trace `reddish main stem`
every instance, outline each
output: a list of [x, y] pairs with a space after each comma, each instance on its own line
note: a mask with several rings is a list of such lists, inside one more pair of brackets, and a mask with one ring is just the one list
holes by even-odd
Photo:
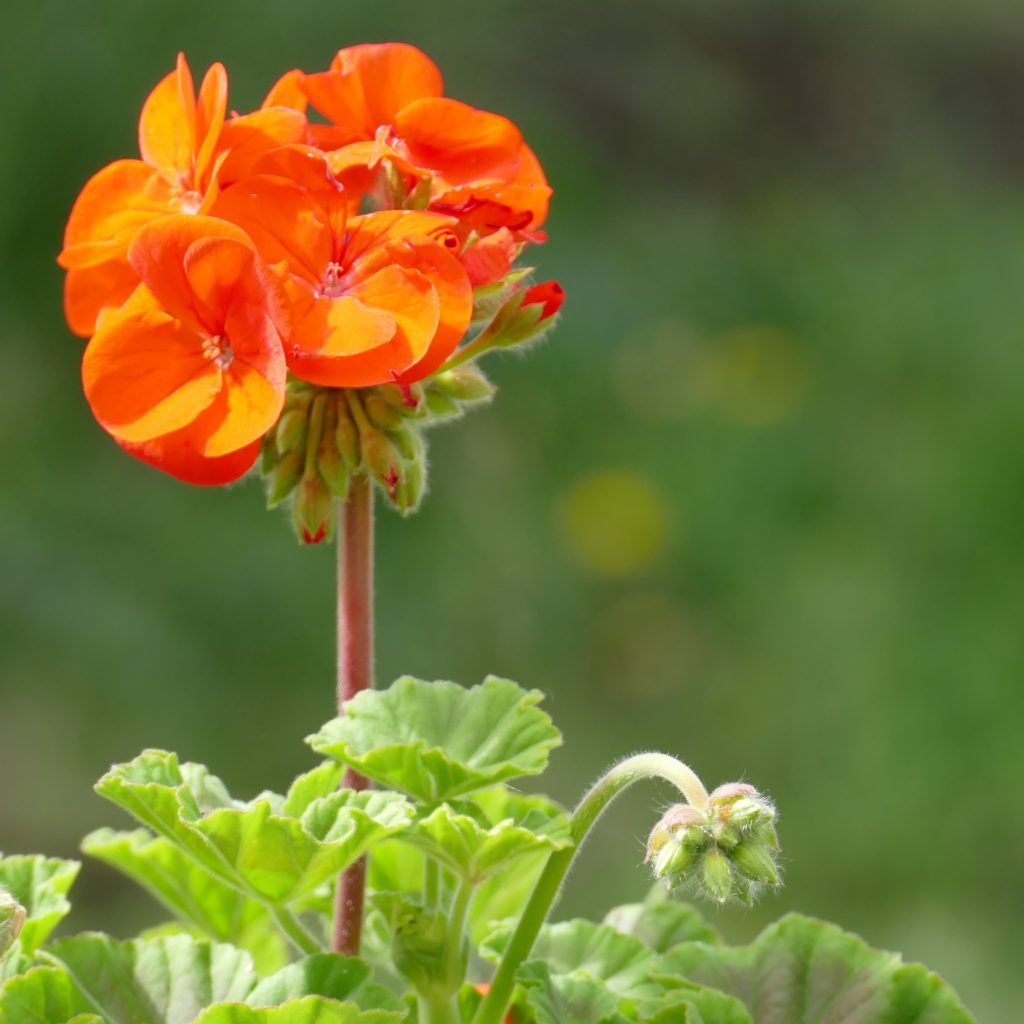
[[[367, 475], [352, 479], [348, 496], [340, 512], [337, 542], [338, 554], [337, 697], [339, 714], [344, 702], [373, 685], [374, 614], [373, 609], [373, 486]], [[363, 917], [366, 865], [365, 857], [340, 874], [335, 905], [332, 950], [352, 956], [359, 953]], [[367, 789], [369, 780], [348, 768], [344, 776], [342, 786], [358, 790]]]

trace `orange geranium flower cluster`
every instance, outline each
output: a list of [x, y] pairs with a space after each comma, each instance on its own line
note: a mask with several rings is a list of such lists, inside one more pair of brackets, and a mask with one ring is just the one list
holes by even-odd
[[[409, 44], [358, 45], [339, 51], [328, 70], [311, 75], [295, 69], [279, 79], [257, 112], [228, 116], [228, 83], [223, 65], [211, 66], [197, 91], [184, 56], [146, 99], [139, 122], [139, 159], [116, 160], [87, 182], [71, 212], [59, 261], [66, 270], [65, 312], [72, 331], [89, 339], [83, 362], [84, 392], [99, 422], [125, 450], [181, 479], [200, 484], [228, 483], [248, 471], [282, 410], [288, 374], [323, 388], [364, 388], [395, 381], [404, 388], [437, 372], [454, 353], [474, 318], [474, 289], [491, 289], [508, 276], [523, 247], [540, 241], [551, 192], [537, 159], [511, 121], [444, 96], [441, 75], [430, 59]], [[543, 319], [556, 313], [561, 294], [543, 286]]]

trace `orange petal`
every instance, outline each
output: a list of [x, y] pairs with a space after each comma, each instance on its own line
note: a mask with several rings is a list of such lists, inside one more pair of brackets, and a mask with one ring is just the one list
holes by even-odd
[[195, 137], [198, 150], [195, 160], [194, 182], [197, 189], [204, 190], [207, 183], [210, 165], [216, 150], [227, 107], [228, 85], [226, 70], [218, 61], [208, 69], [200, 88], [196, 110], [196, 120]]
[[518, 246], [511, 232], [504, 226], [486, 237], [480, 238], [461, 254], [460, 261], [465, 269], [472, 287], [484, 286], [496, 283], [507, 275], [518, 252]]
[[263, 259], [270, 264], [285, 262], [289, 270], [312, 283], [318, 283], [333, 255], [335, 242], [331, 219], [332, 210], [343, 223], [346, 212], [344, 196], [338, 194], [336, 198], [313, 193], [286, 179], [268, 175], [259, 175], [246, 178], [223, 191], [211, 211], [218, 217], [226, 218], [249, 235]]
[[302, 81], [305, 76], [301, 70], [297, 68], [287, 72], [278, 79], [269, 91], [261, 106], [261, 109], [280, 106], [290, 108], [305, 113], [308, 103], [306, 96], [302, 89]]
[[353, 261], [372, 248], [388, 243], [418, 238], [434, 240], [446, 247], [458, 248], [458, 240], [451, 233], [457, 222], [454, 218], [427, 211], [401, 210], [388, 210], [352, 217], [348, 226], [350, 236], [346, 252], [348, 260]]
[[185, 427], [211, 405], [220, 389], [220, 375], [215, 365], [203, 357], [202, 337], [193, 329], [163, 312], [153, 299], [148, 309], [135, 309], [131, 314], [107, 318], [86, 348], [82, 368], [85, 396], [96, 418], [107, 431], [120, 440], [136, 444]]
[[391, 123], [402, 108], [420, 98], [441, 96], [444, 83], [435, 64], [417, 48], [403, 42], [354, 46], [339, 51], [327, 72], [305, 76], [302, 87], [310, 102], [341, 130], [336, 146], [356, 141], [372, 139], [378, 126]]
[[257, 461], [261, 444], [259, 440], [227, 455], [211, 458], [202, 454], [209, 431], [205, 421], [208, 417], [212, 423], [218, 423], [217, 410], [213, 409], [199, 418], [197, 422], [182, 430], [141, 444], [119, 443], [127, 453], [183, 482], [206, 486], [221, 486], [241, 478]]
[[234, 117], [225, 122], [220, 133], [219, 148], [228, 154], [218, 174], [220, 185], [225, 186], [252, 173], [254, 164], [265, 154], [277, 147], [306, 142], [307, 122], [303, 112], [284, 106], [276, 106], [245, 115]]
[[196, 119], [194, 86], [188, 65], [183, 55], [179, 54], [177, 69], [162, 80], [149, 95], [144, 104], [139, 123], [139, 146], [142, 159], [161, 174], [168, 183], [175, 185], [191, 183], [196, 146]]
[[98, 320], [105, 309], [118, 307], [128, 299], [139, 284], [139, 278], [122, 253], [109, 260], [69, 270], [64, 283], [64, 312], [71, 331], [80, 337], [89, 337], [95, 332]]
[[485, 175], [490, 169], [514, 159], [522, 145], [522, 137], [515, 125], [504, 117], [474, 108], [458, 101], [446, 98], [428, 98], [415, 101], [398, 112], [393, 122], [395, 130], [405, 145], [410, 161], [443, 176], [450, 185], [464, 184]]
[[167, 311], [197, 329], [214, 334], [220, 329], [221, 321], [204, 301], [197, 301], [196, 293], [186, 274], [185, 259], [190, 246], [198, 240], [211, 237], [229, 240], [251, 252], [252, 243], [241, 229], [221, 219], [196, 215], [177, 214], [164, 217], [147, 224], [136, 233], [128, 252], [128, 261]]

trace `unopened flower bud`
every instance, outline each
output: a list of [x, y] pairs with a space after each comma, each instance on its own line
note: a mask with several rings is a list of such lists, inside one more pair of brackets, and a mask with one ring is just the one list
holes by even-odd
[[297, 448], [289, 451], [279, 459], [266, 476], [267, 500], [267, 507], [272, 508], [281, 503], [294, 489], [302, 474], [305, 460], [305, 453], [304, 448]]
[[406, 426], [399, 429], [390, 431], [388, 435], [404, 459], [412, 461], [424, 458], [424, 442], [418, 431]]
[[305, 440], [309, 413], [308, 403], [304, 405], [285, 409], [278, 421], [275, 433], [275, 444], [278, 452], [282, 455], [298, 447], [302, 446]]
[[435, 421], [439, 421], [457, 419], [463, 415], [463, 411], [457, 401], [435, 386], [431, 386], [425, 389], [423, 404], [423, 410], [427, 417]]
[[370, 423], [379, 430], [390, 431], [402, 426], [404, 418], [400, 408], [390, 404], [381, 394], [370, 392], [363, 400], [363, 407]]
[[314, 544], [330, 539], [333, 534], [333, 501], [331, 493], [318, 474], [306, 474], [302, 478], [295, 490], [293, 502], [293, 522], [296, 534], [305, 544]]
[[738, 844], [728, 855], [739, 871], [752, 881], [774, 886], [779, 884], [780, 880], [773, 853], [766, 843], [750, 836]]
[[472, 323], [480, 324], [490, 320], [497, 314], [516, 290], [518, 284], [533, 271], [533, 267], [515, 269], [497, 283], [481, 286], [474, 289]]
[[466, 364], [437, 374], [431, 381], [445, 393], [458, 402], [476, 402], [490, 400], [495, 393], [495, 387], [475, 365]]
[[350, 470], [356, 470], [360, 464], [360, 442], [358, 428], [352, 417], [343, 394], [338, 394], [336, 398], [336, 411], [335, 441], [337, 449]]
[[322, 443], [317, 460], [317, 468], [321, 478], [328, 488], [336, 497], [344, 499], [348, 493], [350, 474], [347, 465], [334, 445], [327, 446]]
[[397, 480], [397, 470], [400, 457], [392, 441], [384, 432], [374, 429], [364, 430], [361, 436], [363, 462], [372, 475], [376, 477], [387, 486], [393, 486], [392, 479]]
[[727, 856], [720, 849], [714, 848], [705, 853], [702, 864], [702, 876], [703, 884], [708, 894], [712, 898], [721, 903], [726, 902], [733, 894], [732, 870]]
[[6, 890], [0, 887], [0, 961], [4, 958], [19, 936], [26, 918], [26, 910]]

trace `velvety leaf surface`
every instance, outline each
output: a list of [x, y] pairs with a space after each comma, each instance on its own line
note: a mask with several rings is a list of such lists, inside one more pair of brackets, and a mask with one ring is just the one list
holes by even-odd
[[512, 861], [526, 854], [543, 850], [550, 852], [572, 846], [568, 817], [556, 810], [552, 813], [548, 801], [541, 798], [520, 797], [507, 805], [508, 816], [492, 822], [478, 804], [470, 800], [441, 805], [425, 818], [416, 822], [407, 839], [449, 870], [470, 883], [478, 883], [498, 872]]
[[789, 915], [766, 929], [749, 946], [732, 948], [687, 942], [667, 952], [656, 967], [658, 976], [675, 975], [734, 995], [746, 1005], [755, 1024], [971, 1024], [973, 1019], [948, 985], [919, 965], [904, 965], [897, 954], [873, 950], [860, 938], [831, 924], [797, 915]]
[[309, 996], [291, 1001], [283, 1006], [268, 1008], [255, 1008], [240, 1004], [230, 1004], [210, 1007], [195, 1020], [194, 1024], [394, 1024], [402, 1019], [402, 1014], [383, 1010], [360, 1010], [354, 1003], [336, 1002], [316, 996]]
[[[617, 996], [635, 999], [658, 994], [658, 989], [650, 981], [650, 972], [655, 963], [655, 954], [636, 938], [622, 933], [609, 925], [578, 919], [543, 927], [532, 952], [532, 957], [547, 964], [554, 976], [580, 973], [600, 981]], [[511, 937], [512, 926], [507, 924], [495, 930], [484, 943], [481, 952], [489, 959], [497, 961]]]
[[624, 934], [633, 935], [657, 953], [662, 953], [682, 942], [696, 941], [717, 944], [721, 941], [718, 934], [691, 905], [673, 900], [658, 899], [640, 903], [623, 905], [612, 909], [605, 917], [605, 922]]
[[251, 953], [258, 969], [272, 970], [281, 965], [284, 947], [265, 907], [218, 880], [167, 839], [154, 836], [142, 829], [131, 832], [100, 829], [86, 837], [82, 844], [83, 852], [117, 868], [149, 892], [172, 913], [195, 926], [205, 937], [238, 946]]
[[637, 1018], [647, 1024], [752, 1024], [751, 1016], [741, 1001], [717, 990], [693, 984], [685, 984], [668, 991], [658, 998], [642, 1001], [637, 1007]]
[[490, 677], [483, 684], [467, 689], [450, 682], [425, 682], [405, 676], [386, 690], [362, 692], [346, 704], [345, 715], [332, 721], [307, 740], [317, 752], [341, 760], [376, 781], [430, 803], [449, 800], [497, 782], [544, 771], [550, 750], [562, 740], [547, 714], [536, 706], [543, 697], [538, 691], [526, 691], [511, 681]]
[[128, 764], [117, 765], [98, 782], [97, 791], [132, 814], [140, 822], [169, 841], [188, 858], [227, 885], [262, 903], [284, 906], [316, 888], [360, 857], [371, 844], [404, 828], [411, 815], [411, 807], [395, 793], [336, 793], [312, 801], [299, 819], [274, 814], [269, 799], [259, 799], [242, 807], [224, 806], [203, 813], [219, 789], [207, 774], [199, 779], [200, 795], [192, 791], [185, 776], [198, 777], [194, 767], [183, 775], [174, 754], [151, 749]]
[[593, 978], [585, 975], [553, 975], [548, 965], [542, 959], [524, 962], [518, 973], [518, 979], [527, 992], [527, 1004], [536, 1016], [537, 1024], [624, 1024], [628, 1019], [617, 1011], [619, 998], [605, 985]]
[[372, 969], [362, 960], [331, 953], [325, 953], [307, 957], [260, 981], [246, 998], [247, 1004], [254, 1007], [277, 1006], [297, 997], [315, 995], [337, 1000], [352, 1002], [363, 1010], [380, 1009], [401, 1013], [404, 1009], [398, 998], [382, 986], [372, 983]]
[[22, 975], [6, 981], [0, 989], [0, 1024], [65, 1024], [72, 1018], [97, 1009], [77, 987], [67, 972], [59, 967], [44, 966], [32, 968]]
[[257, 979], [248, 955], [230, 946], [195, 940], [186, 935], [150, 940], [118, 941], [97, 933], [89, 933], [56, 942], [46, 949], [46, 955], [66, 970], [76, 986], [87, 999], [89, 1010], [98, 1011], [109, 1024], [190, 1024], [205, 1007], [215, 1002], [244, 999]]
[[27, 955], [35, 951], [46, 939], [71, 908], [66, 896], [80, 869], [80, 864], [76, 861], [48, 858], [39, 855], [23, 856], [0, 856], [0, 885], [8, 891], [26, 911], [26, 917], [18, 939], [12, 948], [10, 956], [14, 958], [19, 953]]

